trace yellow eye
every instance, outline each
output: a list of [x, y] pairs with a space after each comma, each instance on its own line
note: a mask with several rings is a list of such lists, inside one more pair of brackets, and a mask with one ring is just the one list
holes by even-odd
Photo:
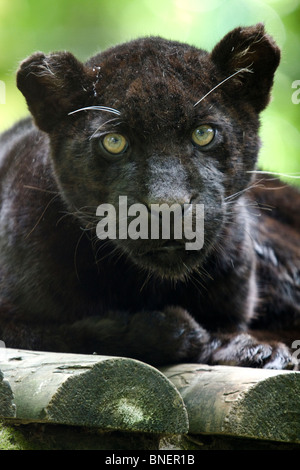
[[213, 140], [215, 135], [215, 131], [211, 126], [207, 125], [201, 125], [194, 130], [192, 134], [192, 139], [195, 144], [202, 147], [208, 145]]
[[117, 155], [121, 154], [125, 152], [128, 146], [128, 143], [126, 139], [123, 135], [116, 133], [110, 133], [105, 136], [102, 141], [103, 146], [105, 150], [112, 154]]

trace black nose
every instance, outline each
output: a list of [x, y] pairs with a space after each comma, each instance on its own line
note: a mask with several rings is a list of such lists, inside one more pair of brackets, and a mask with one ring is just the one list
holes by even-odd
[[167, 210], [172, 208], [177, 210], [181, 209], [182, 214], [188, 213], [190, 209], [191, 210], [193, 198], [190, 194], [184, 194], [186, 195], [181, 195], [177, 197], [163, 198], [158, 198], [152, 197], [143, 199], [146, 206], [149, 212], [157, 212], [165, 209]]

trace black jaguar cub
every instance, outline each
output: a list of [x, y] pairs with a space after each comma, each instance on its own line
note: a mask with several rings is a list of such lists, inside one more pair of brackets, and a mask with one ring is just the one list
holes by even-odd
[[[280, 50], [259, 24], [252, 27], [234, 29], [217, 44], [211, 53], [184, 44], [155, 37], [143, 38], [106, 50], [82, 64], [70, 53], [34, 54], [22, 63], [17, 74], [17, 85], [25, 97], [33, 117], [20, 122], [1, 136], [0, 289], [0, 338], [9, 347], [56, 351], [129, 356], [157, 365], [184, 361], [272, 368], [298, 368], [291, 346], [294, 339], [300, 339], [300, 194], [272, 178], [254, 177], [259, 146], [259, 114], [267, 105], [275, 71], [280, 61]], [[164, 236], [163, 206], [180, 208], [176, 214], [170, 210], [170, 236]], [[198, 235], [200, 225], [204, 235], [203, 242], [193, 247], [190, 234]], [[176, 236], [175, 229], [182, 228], [187, 217], [191, 232]], [[156, 219], [159, 236], [153, 236], [151, 223]], [[122, 214], [121, 200], [126, 201], [126, 221]], [[144, 207], [144, 219], [135, 209]], [[136, 228], [130, 237], [129, 224]], [[158, 211], [152, 219], [152, 207]], [[146, 232], [141, 226], [147, 222]]]

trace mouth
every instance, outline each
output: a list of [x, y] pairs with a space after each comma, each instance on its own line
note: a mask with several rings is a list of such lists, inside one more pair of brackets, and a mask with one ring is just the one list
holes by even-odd
[[161, 241], [160, 245], [144, 247], [130, 252], [130, 258], [135, 264], [147, 270], [163, 279], [178, 280], [182, 280], [187, 278], [201, 262], [201, 255], [199, 251], [187, 251], [183, 242], [169, 241]]
[[163, 241], [162, 244], [154, 248], [147, 251], [147, 253], [154, 253], [152, 254], [159, 253], [165, 253], [178, 252], [184, 250], [184, 244], [169, 240], [165, 240], [167, 241]]

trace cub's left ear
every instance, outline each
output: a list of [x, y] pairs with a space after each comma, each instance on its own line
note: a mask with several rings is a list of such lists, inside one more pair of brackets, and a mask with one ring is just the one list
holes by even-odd
[[39, 128], [45, 132], [49, 132], [70, 112], [84, 105], [88, 97], [88, 93], [91, 88], [91, 79], [83, 64], [76, 59], [71, 53], [66, 52], [62, 52], [45, 55], [41, 52], [37, 52], [22, 62], [17, 73], [17, 86], [25, 97], [29, 108]]
[[240, 97], [249, 102], [254, 108], [258, 112], [262, 111], [268, 104], [275, 71], [279, 64], [280, 60], [280, 51], [273, 39], [265, 33], [264, 24], [258, 24], [251, 27], [237, 28], [227, 34], [215, 47], [210, 55], [211, 59], [221, 73], [224, 79], [241, 69], [248, 69], [242, 71], [226, 81], [222, 87], [230, 94], [236, 97]]

